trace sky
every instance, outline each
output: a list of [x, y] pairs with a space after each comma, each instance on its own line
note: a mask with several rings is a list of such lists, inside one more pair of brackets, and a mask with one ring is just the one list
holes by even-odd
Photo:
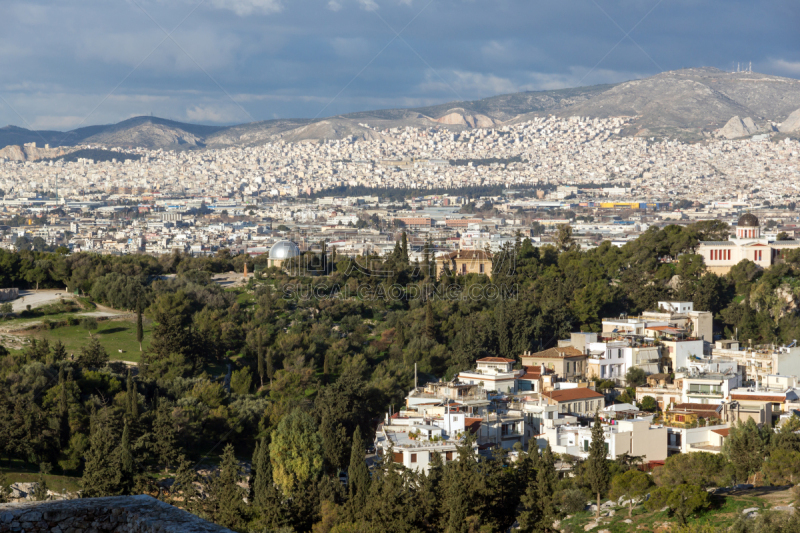
[[180, 121], [208, 124], [230, 124], [282, 118], [317, 118], [364, 110], [423, 106], [461, 100], [472, 100], [500, 94], [619, 82], [682, 68], [709, 66], [727, 70], [751, 63], [754, 71], [800, 79], [800, 0], [147, 0], [1, 0], [0, 5], [0, 125], [60, 130], [111, 123], [146, 114]]

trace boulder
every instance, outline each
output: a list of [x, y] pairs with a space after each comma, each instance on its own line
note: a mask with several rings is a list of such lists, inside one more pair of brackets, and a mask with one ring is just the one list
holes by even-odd
[[748, 514], [759, 511], [759, 508], [747, 508], [742, 511], [743, 514]]

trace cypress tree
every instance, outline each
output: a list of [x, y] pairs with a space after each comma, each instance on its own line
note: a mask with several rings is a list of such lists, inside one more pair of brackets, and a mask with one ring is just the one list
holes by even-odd
[[283, 510], [281, 506], [282, 498], [274, 484], [272, 473], [272, 466], [270, 458], [269, 437], [262, 437], [261, 441], [257, 442], [252, 462], [252, 471], [250, 481], [250, 495], [249, 499], [258, 517], [258, 522], [262, 528], [269, 529], [279, 527], [285, 523]]
[[405, 342], [405, 336], [404, 327], [402, 321], [398, 321], [396, 328], [395, 336], [394, 338], [395, 342], [400, 349], [403, 349]]
[[224, 449], [221, 464], [212, 481], [211, 491], [212, 503], [212, 521], [224, 527], [235, 529], [241, 526], [243, 522], [244, 510], [243, 495], [238, 483], [241, 478], [240, 468], [234, 453], [234, 448], [232, 444], [228, 444]]
[[257, 337], [257, 360], [258, 372], [260, 379], [260, 386], [263, 387], [264, 385], [264, 378], [266, 371], [266, 364], [264, 351], [263, 338], [263, 333], [259, 329]]
[[90, 338], [88, 344], [81, 348], [81, 352], [77, 360], [78, 364], [85, 368], [99, 368], [104, 366], [108, 362], [109, 356], [99, 341], [98, 338], [90, 334]]
[[121, 487], [124, 494], [129, 494], [133, 486], [133, 482], [135, 470], [133, 454], [132, 454], [129, 429], [128, 424], [126, 420], [120, 444], [117, 452], [118, 458]]
[[266, 368], [267, 376], [270, 382], [270, 387], [272, 384], [272, 382], [274, 375], [273, 352], [272, 348], [266, 351]]
[[169, 406], [166, 402], [160, 402], [156, 413], [156, 417], [153, 423], [153, 447], [156, 455], [161, 463], [165, 465], [165, 471], [168, 471], [171, 463], [176, 457], [177, 438]]
[[603, 428], [600, 422], [599, 414], [596, 413], [591, 434], [592, 438], [589, 450], [589, 456], [586, 462], [586, 475], [593, 492], [597, 497], [596, 522], [600, 517], [600, 502], [601, 494], [608, 489], [610, 481], [610, 472], [607, 458], [607, 454]]
[[365, 446], [361, 434], [360, 428], [357, 426], [353, 434], [353, 438], [351, 450], [350, 464], [348, 470], [348, 489], [351, 513], [354, 519], [358, 518], [361, 513], [366, 506], [370, 482], [369, 474], [365, 460]]
[[554, 494], [556, 489], [557, 479], [557, 475], [554, 464], [554, 458], [549, 443], [548, 443], [540, 462], [536, 480], [536, 495], [540, 509], [540, 531], [548, 532], [553, 531], [553, 525], [557, 517], [557, 509], [554, 500]]
[[426, 305], [425, 326], [425, 336], [431, 340], [435, 340], [436, 334], [436, 329], [434, 315], [431, 302], [429, 299]]
[[140, 351], [141, 353], [143, 350], [142, 345], [144, 333], [143, 328], [142, 305], [140, 299], [137, 303], [137, 331], [136, 333]]
[[65, 378], [64, 366], [59, 367], [59, 374], [58, 378], [59, 384], [58, 412], [59, 424], [59, 436], [62, 449], [67, 447], [70, 437], [69, 412], [69, 408], [67, 392], [67, 381]]
[[409, 254], [407, 236], [406, 232], [403, 232], [401, 238], [401, 258], [407, 265], [409, 261]]
[[126, 415], [130, 421], [135, 421], [138, 419], [138, 395], [135, 383], [130, 369], [128, 369], [126, 384]]
[[120, 494], [118, 466], [114, 460], [113, 454], [115, 439], [107, 423], [98, 419], [100, 415], [94, 415], [93, 417], [89, 448], [85, 455], [85, 468], [81, 482], [82, 490], [81, 497], [99, 497], [116, 495]]

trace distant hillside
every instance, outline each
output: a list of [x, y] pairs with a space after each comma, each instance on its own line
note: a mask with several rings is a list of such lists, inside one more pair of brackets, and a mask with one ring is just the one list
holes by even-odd
[[[253, 146], [276, 140], [296, 142], [347, 138], [375, 139], [383, 136], [371, 128], [420, 127], [441, 126], [457, 131], [465, 129], [522, 122], [540, 115], [600, 117], [619, 116], [637, 117], [623, 134], [696, 140], [713, 135], [733, 136], [772, 131], [794, 111], [800, 109], [800, 80], [753, 73], [728, 73], [710, 67], [667, 72], [649, 78], [616, 84], [501, 95], [474, 101], [448, 103], [420, 108], [367, 111], [320, 119], [281, 119], [224, 127], [189, 124], [152, 117], [137, 117], [116, 124], [81, 128], [69, 132], [33, 131], [13, 126], [0, 128], [0, 147], [35, 142], [40, 146], [48, 142], [52, 147], [96, 144], [109, 147], [183, 149], [221, 148], [233, 146]], [[752, 119], [753, 128], [724, 127], [730, 120], [735, 125], [747, 118]]]

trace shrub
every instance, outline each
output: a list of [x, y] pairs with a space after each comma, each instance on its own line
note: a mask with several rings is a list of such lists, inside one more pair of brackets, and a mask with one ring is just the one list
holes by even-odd
[[561, 506], [563, 511], [567, 514], [575, 514], [584, 510], [588, 499], [587, 495], [578, 489], [566, 489], [561, 494]]
[[94, 317], [85, 317], [80, 320], [81, 327], [87, 330], [96, 330], [98, 327], [98, 320]]

